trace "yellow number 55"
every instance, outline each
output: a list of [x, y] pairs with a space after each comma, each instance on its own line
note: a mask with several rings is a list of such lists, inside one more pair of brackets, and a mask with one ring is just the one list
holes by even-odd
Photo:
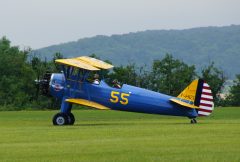
[[119, 94], [120, 96], [120, 100], [121, 98], [120, 103], [123, 105], [127, 105], [128, 103], [128, 98], [126, 97], [130, 96], [130, 94], [117, 92], [118, 91], [113, 91], [112, 90], [111, 95], [110, 101], [113, 103], [118, 103], [119, 101]]
[[125, 97], [127, 97], [131, 94], [121, 93], [121, 99], [120, 103], [124, 105], [127, 105], [128, 103], [128, 98]]
[[117, 103], [119, 101], [119, 97], [117, 96], [118, 94], [119, 96], [120, 92], [112, 91], [111, 93], [111, 97], [110, 101], [113, 103]]

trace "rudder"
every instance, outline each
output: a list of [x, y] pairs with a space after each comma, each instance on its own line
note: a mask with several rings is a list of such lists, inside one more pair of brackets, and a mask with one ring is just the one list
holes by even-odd
[[[204, 81], [200, 79], [200, 84], [202, 84], [201, 89], [197, 93], [195, 101], [196, 106], [200, 107], [199, 108], [198, 111], [198, 115], [201, 116], [209, 116], [212, 112], [214, 109], [214, 105], [212, 92], [210, 87], [209, 84]], [[202, 93], [199, 93], [200, 92]]]
[[214, 108], [214, 105], [212, 92], [209, 85], [203, 80], [201, 79], [196, 79], [188, 86], [175, 98], [169, 99], [172, 101], [185, 107], [192, 108], [193, 108], [197, 110], [199, 116], [209, 116], [212, 112]]

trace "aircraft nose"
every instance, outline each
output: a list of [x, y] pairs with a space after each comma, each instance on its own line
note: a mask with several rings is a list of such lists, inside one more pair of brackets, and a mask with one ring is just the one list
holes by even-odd
[[35, 82], [37, 86], [38, 91], [43, 95], [48, 96], [49, 96], [49, 85], [51, 78], [52, 73], [46, 73], [44, 74], [42, 79], [36, 79]]

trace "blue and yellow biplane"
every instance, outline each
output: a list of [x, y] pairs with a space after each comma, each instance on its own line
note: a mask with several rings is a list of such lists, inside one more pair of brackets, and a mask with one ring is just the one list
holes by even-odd
[[52, 120], [54, 125], [73, 125], [75, 121], [74, 115], [71, 112], [72, 108], [72, 104], [77, 104], [102, 110], [115, 110], [146, 113], [166, 115], [181, 116], [187, 117], [191, 119], [191, 123], [197, 123], [196, 117], [201, 116], [207, 116], [211, 114], [214, 108], [213, 98], [211, 90], [209, 85], [201, 79], [195, 80], [176, 97], [170, 96], [145, 89], [125, 84], [120, 87], [113, 87], [106, 83], [104, 79], [97, 82], [93, 81], [89, 81], [89, 77], [91, 77], [93, 73], [97, 73], [97, 71], [109, 69], [113, 68], [113, 66], [107, 63], [97, 59], [85, 56], [81, 56], [81, 57], [65, 59], [58, 59], [54, 61], [61, 65], [62, 73], [54, 73], [49, 75], [49, 79], [46, 80], [47, 86], [45, 90], [53, 96], [61, 100], [61, 107], [60, 112], [55, 115]]

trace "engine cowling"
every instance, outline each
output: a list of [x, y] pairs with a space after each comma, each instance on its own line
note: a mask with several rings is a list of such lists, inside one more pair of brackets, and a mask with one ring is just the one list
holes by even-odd
[[49, 84], [49, 88], [50, 94], [54, 97], [61, 99], [63, 97], [64, 93], [65, 82], [65, 78], [64, 74], [60, 73], [53, 73], [51, 76]]

